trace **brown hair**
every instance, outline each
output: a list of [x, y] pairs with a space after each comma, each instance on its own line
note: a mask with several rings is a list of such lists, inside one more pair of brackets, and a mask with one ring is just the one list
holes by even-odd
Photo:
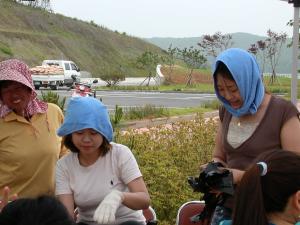
[[232, 225], [267, 225], [268, 224], [267, 214], [275, 212], [283, 212], [287, 204], [289, 197], [299, 190], [300, 190], [300, 155], [290, 151], [280, 149], [276, 149], [263, 153], [257, 158], [256, 162], [265, 162], [267, 165], [267, 175], [261, 176], [262, 167], [255, 163], [246, 171], [237, 189], [234, 209], [233, 212], [233, 218]]
[[[216, 71], [215, 69], [214, 75], [215, 83], [216, 81], [216, 77], [217, 75], [230, 80], [234, 81], [236, 84], [236, 82], [228, 68], [224, 63], [220, 61], [217, 66]], [[265, 93], [270, 94], [271, 94], [271, 92], [267, 90], [267, 89], [264, 84], [265, 89]]]
[[19, 83], [23, 85], [24, 87], [25, 88], [26, 88], [31, 91], [33, 90], [22, 83], [16, 81], [8, 80], [1, 80], [0, 83], [0, 100], [3, 100], [1, 94], [1, 90], [7, 88], [13, 83]]
[[[67, 149], [68, 148], [71, 151], [77, 153], [79, 153], [79, 149], [75, 146], [72, 140], [72, 134], [69, 134], [63, 137], [63, 143]], [[106, 155], [109, 151], [110, 149], [111, 151], [112, 146], [106, 138], [102, 135], [103, 139], [103, 143], [101, 145], [99, 149], [101, 153], [101, 157], [102, 156]]]

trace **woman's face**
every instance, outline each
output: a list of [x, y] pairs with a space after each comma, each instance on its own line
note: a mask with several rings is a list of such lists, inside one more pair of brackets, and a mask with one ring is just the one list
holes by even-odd
[[219, 94], [219, 95], [226, 99], [231, 106], [231, 107], [235, 109], [239, 109], [243, 104], [243, 100], [241, 96], [238, 88], [234, 80], [229, 79], [225, 77], [220, 74], [215, 75], [217, 76], [217, 87]]
[[92, 129], [88, 128], [89, 129], [85, 129], [72, 133], [72, 139], [73, 143], [79, 151], [81, 155], [82, 154], [87, 155], [98, 154], [100, 150], [100, 146], [102, 145], [103, 141], [103, 136], [96, 131]]
[[5, 85], [2, 86], [0, 90], [0, 94], [2, 102], [9, 108], [15, 112], [17, 114], [21, 116], [25, 116], [24, 112], [31, 98], [32, 90], [28, 87], [24, 85], [21, 83], [13, 81], [5, 81]]

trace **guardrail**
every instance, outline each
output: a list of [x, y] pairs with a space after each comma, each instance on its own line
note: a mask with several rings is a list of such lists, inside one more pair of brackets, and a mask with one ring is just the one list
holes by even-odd
[[[288, 74], [276, 73], [276, 76], [280, 77], [284, 77], [291, 78], [291, 74]], [[263, 76], [270, 76], [273, 74], [269, 73], [263, 73]], [[297, 78], [300, 79], [300, 74], [299, 75], [298, 73]]]

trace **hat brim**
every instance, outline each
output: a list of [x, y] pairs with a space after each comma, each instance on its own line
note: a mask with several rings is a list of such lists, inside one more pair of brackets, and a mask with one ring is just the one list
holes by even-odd
[[[0, 82], [3, 81], [13, 81], [21, 83], [26, 86], [33, 90], [34, 90], [34, 88], [33, 83], [31, 83], [19, 72], [15, 70], [9, 69], [7, 69], [3, 71], [0, 71]], [[4, 77], [3, 75], [2, 77], [1, 73], [5, 73]]]

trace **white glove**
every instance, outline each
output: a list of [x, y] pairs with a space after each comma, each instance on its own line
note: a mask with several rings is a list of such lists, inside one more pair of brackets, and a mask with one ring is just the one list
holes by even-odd
[[114, 222], [115, 220], [115, 216], [116, 212], [123, 200], [123, 193], [117, 190], [113, 190], [107, 195], [99, 205], [95, 211], [94, 214], [93, 219], [100, 224], [110, 224]]

